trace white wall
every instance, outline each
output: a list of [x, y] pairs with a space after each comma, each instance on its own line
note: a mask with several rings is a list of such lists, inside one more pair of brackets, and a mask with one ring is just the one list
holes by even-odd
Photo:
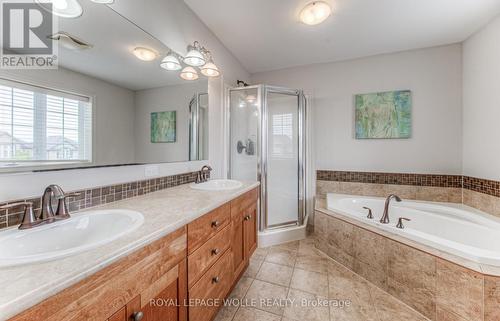
[[[461, 44], [447, 46], [382, 55], [342, 62], [312, 65], [269, 72], [259, 73], [252, 75], [252, 83], [263, 83], [304, 89], [306, 93], [312, 96], [314, 133], [316, 169], [397, 172], [460, 174], [462, 169], [462, 149], [461, 145], [462, 125], [461, 107], [462, 103], [462, 65]], [[411, 139], [401, 140], [355, 140], [354, 135], [354, 105], [353, 98], [355, 94], [395, 90], [397, 89], [411, 89], [413, 94], [413, 131]]]
[[[189, 159], [189, 103], [195, 93], [207, 93], [208, 89], [208, 81], [205, 79], [196, 82], [139, 91], [135, 93], [135, 147], [136, 163], [145, 163], [183, 161]], [[173, 111], [176, 110], [176, 142], [172, 143], [151, 143], [150, 127], [151, 121], [151, 113], [162, 111]]]
[[135, 163], [134, 144], [134, 92], [101, 80], [63, 68], [55, 70], [0, 70], [0, 77], [19, 81], [89, 96], [94, 97], [94, 119], [95, 123], [94, 140], [94, 152], [93, 159], [96, 165], [116, 164], [118, 159], [120, 164]]
[[500, 149], [499, 145], [500, 129], [500, 16], [485, 27], [465, 41], [463, 45], [463, 162], [463, 171], [465, 175], [494, 180], [500, 180]]
[[[224, 83], [233, 84], [238, 78], [249, 82], [249, 75], [239, 62], [223, 45], [217, 38], [181, 0], [170, 1], [150, 1], [145, 6], [144, 1], [117, 1], [114, 6], [118, 11], [174, 49], [180, 51], [185, 51], [185, 46], [197, 39], [210, 49], [217, 64], [222, 72], [223, 76], [209, 81], [209, 161], [170, 163], [158, 164], [159, 176], [171, 175], [200, 169], [205, 164], [209, 164], [214, 168], [213, 177], [219, 177], [223, 176], [224, 157], [222, 140], [224, 140], [223, 123], [223, 101]], [[60, 184], [67, 191], [71, 190], [124, 182], [145, 178], [145, 166], [127, 166], [121, 167], [38, 173], [29, 173], [6, 174], [0, 175], [0, 201], [10, 200], [36, 196], [41, 194], [45, 186], [52, 183]], [[103, 140], [102, 144], [112, 151], [123, 150], [128, 150], [131, 155], [123, 156], [124, 160], [133, 155], [133, 148], [124, 148], [111, 141]], [[133, 144], [133, 125], [121, 121], [118, 126], [131, 135], [126, 146]], [[115, 124], [106, 127], [110, 135], [115, 129]], [[96, 92], [97, 100], [101, 99], [101, 91]], [[65, 88], [60, 86], [65, 84], [58, 84], [57, 88]], [[101, 89], [106, 92], [106, 86]]]

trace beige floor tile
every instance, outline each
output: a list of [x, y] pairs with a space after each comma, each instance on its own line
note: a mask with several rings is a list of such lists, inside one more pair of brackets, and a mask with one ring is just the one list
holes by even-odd
[[229, 297], [239, 299], [243, 299], [252, 283], [255, 280], [252, 278], [248, 278], [250, 277], [243, 276], [238, 282], [236, 286], [234, 288]]
[[[302, 321], [322, 321], [329, 320], [329, 307], [324, 303], [327, 299], [323, 297], [318, 296], [298, 290], [290, 289], [288, 296], [289, 302], [293, 302], [293, 304], [290, 304], [285, 307], [284, 314], [283, 316], [293, 320]], [[323, 302], [323, 306], [318, 306], [319, 301]]]
[[236, 313], [238, 309], [238, 307], [236, 306], [223, 306], [219, 311], [214, 321], [232, 321], [234, 316]]
[[322, 273], [327, 274], [328, 272], [328, 259], [319, 256], [307, 254], [300, 254], [300, 251], [295, 266], [297, 268], [309, 271]]
[[292, 278], [293, 268], [291, 267], [277, 264], [268, 262], [263, 262], [263, 263], [256, 277], [256, 279], [269, 282], [288, 287]]
[[263, 262], [263, 260], [253, 259], [255, 258], [250, 258], [249, 266], [246, 271], [245, 270], [244, 276], [252, 278], [255, 278]]
[[322, 296], [327, 297], [328, 295], [328, 278], [327, 274], [323, 274], [321, 273], [308, 271], [296, 268], [293, 273], [292, 280], [290, 286], [291, 288], [300, 290]]
[[252, 258], [259, 260], [264, 260], [264, 259], [267, 254], [269, 250], [269, 248], [257, 248], [254, 252], [252, 256]]
[[275, 304], [285, 302], [287, 297], [288, 292], [288, 288], [281, 286], [258, 280], [255, 280], [250, 287], [245, 297], [246, 302], [255, 302], [257, 308], [269, 312], [279, 315], [282, 315], [284, 310], [284, 304]]
[[329, 298], [333, 299], [344, 300], [349, 300], [354, 301], [358, 300], [364, 303], [369, 304], [373, 304], [371, 292], [374, 287], [366, 281], [358, 277], [349, 277], [329, 276], [328, 282], [329, 286]]
[[299, 250], [299, 241], [291, 241], [293, 242], [289, 242], [276, 245], [275, 245], [270, 248], [286, 249], [284, 250], [294, 251], [294, 252]]
[[268, 253], [266, 256], [265, 261], [278, 264], [285, 265], [293, 267], [295, 263], [297, 254], [297, 252], [287, 250], [279, 248], [270, 248]]
[[281, 317], [277, 315], [257, 309], [253, 308], [252, 308], [243, 307], [239, 309], [234, 317], [233, 321], [280, 321]]
[[414, 310], [410, 308], [400, 301], [380, 289], [376, 289], [372, 292], [378, 317], [380, 321], [392, 321], [396, 320], [415, 321], [427, 321], [429, 320]]

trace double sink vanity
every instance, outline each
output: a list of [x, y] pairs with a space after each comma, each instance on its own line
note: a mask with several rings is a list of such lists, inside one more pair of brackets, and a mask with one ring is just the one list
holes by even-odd
[[214, 318], [224, 299], [248, 266], [249, 258], [257, 246], [257, 215], [258, 183], [245, 183], [227, 180], [212, 180], [199, 184], [187, 184], [108, 204], [77, 213], [72, 213], [71, 218], [23, 230], [12, 228], [0, 232], [0, 320], [81, 320], [140, 321], [189, 320], [208, 321]]

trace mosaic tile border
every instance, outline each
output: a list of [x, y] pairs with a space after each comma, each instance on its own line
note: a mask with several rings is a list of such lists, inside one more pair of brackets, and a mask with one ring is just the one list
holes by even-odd
[[500, 181], [496, 181], [484, 179], [476, 178], [468, 176], [463, 176], [463, 188], [469, 190], [475, 191], [481, 193], [497, 197], [500, 197]]
[[361, 183], [386, 184], [435, 187], [440, 187], [461, 188], [497, 197], [500, 197], [500, 181], [498, 181], [459, 175], [446, 175], [426, 174], [404, 173], [363, 172], [347, 171], [317, 170], [317, 180], [330, 181]]
[[320, 180], [346, 182], [385, 184], [421, 186], [442, 187], [462, 188], [462, 175], [447, 175], [425, 174], [403, 173], [364, 172], [317, 170], [317, 179]]
[[[106, 186], [72, 191], [79, 194], [78, 196], [68, 197], [67, 202], [70, 211], [76, 211], [91, 207], [114, 202], [129, 198], [146, 194], [180, 185], [194, 182], [196, 180], [197, 172], [186, 173], [156, 178]], [[0, 210], [0, 228], [15, 226], [19, 224], [23, 214], [22, 207], [16, 207], [6, 210]], [[31, 202], [37, 216], [41, 207], [41, 198], [31, 198], [29, 199], [17, 200], [1, 203], [0, 206], [12, 203], [24, 201]]]

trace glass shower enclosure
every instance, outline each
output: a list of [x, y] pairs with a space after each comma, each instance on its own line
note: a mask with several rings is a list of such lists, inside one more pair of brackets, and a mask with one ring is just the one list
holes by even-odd
[[229, 89], [229, 155], [228, 178], [240, 180], [256, 180], [260, 181], [259, 227], [260, 231], [303, 225], [305, 216], [305, 188], [306, 184], [305, 173], [305, 123], [306, 114], [304, 93], [300, 90], [264, 85], [257, 85], [245, 87]]

